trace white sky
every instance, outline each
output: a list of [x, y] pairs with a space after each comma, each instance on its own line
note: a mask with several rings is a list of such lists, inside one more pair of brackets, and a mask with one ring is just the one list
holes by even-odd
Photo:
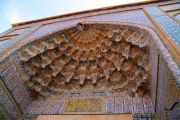
[[[148, 0], [51, 0], [51, 3], [50, 0], [32, 0], [28, 2], [23, 2], [18, 4], [17, 0], [9, 0], [11, 1], [8, 7], [7, 15], [10, 22], [11, 23], [15, 23], [29, 20], [52, 16], [57, 15], [74, 12], [91, 9], [98, 8], [115, 5], [120, 5], [129, 3], [145, 1], [150, 1]], [[37, 15], [40, 11], [41, 12], [43, 13], [38, 15]], [[30, 12], [30, 14], [28, 15], [26, 14]], [[27, 0], [22, 0], [24, 1], [29, 1]], [[31, 9], [33, 10], [30, 10]]]
[[11, 24], [16, 23], [43, 18], [58, 15], [75, 12], [85, 10], [91, 9], [104, 7], [116, 5], [121, 5], [136, 2], [149, 1], [151, 0], [0, 0], [0, 32], [1, 32], [8, 28]]

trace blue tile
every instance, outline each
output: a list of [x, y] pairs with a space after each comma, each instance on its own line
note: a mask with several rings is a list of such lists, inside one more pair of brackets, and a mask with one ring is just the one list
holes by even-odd
[[166, 14], [156, 7], [149, 7], [151, 8], [147, 8], [147, 9], [150, 14], [151, 15], [155, 18], [158, 23], [162, 26], [167, 33], [178, 46], [180, 45], [180, 36], [177, 34], [180, 34], [180, 25], [176, 23], [173, 19], [166, 15]]

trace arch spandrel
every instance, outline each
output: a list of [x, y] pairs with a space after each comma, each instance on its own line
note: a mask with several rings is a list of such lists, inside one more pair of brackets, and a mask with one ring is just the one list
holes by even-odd
[[147, 32], [137, 28], [133, 27], [129, 27], [124, 25], [102, 24], [82, 24], [80, 23], [73, 27], [60, 31], [56, 32], [42, 38], [38, 39], [33, 42], [26, 45], [21, 48], [18, 52], [19, 70], [24, 81], [31, 90], [38, 95], [46, 96], [50, 94], [57, 94], [69, 91], [96, 90], [105, 90], [110, 92], [115, 91], [133, 96], [137, 94], [141, 96], [150, 93], [149, 84], [151, 76], [150, 72], [149, 56], [150, 52], [149, 43], [150, 36]]

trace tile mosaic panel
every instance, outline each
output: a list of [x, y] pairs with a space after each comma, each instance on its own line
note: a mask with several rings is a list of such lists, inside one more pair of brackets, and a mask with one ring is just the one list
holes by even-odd
[[114, 102], [115, 102], [114, 98], [108, 98], [106, 104], [107, 113], [114, 113], [114, 106], [115, 108]]
[[119, 98], [115, 98], [115, 113], [124, 113], [124, 101], [123, 97], [117, 97]]
[[20, 80], [19, 74], [17, 72], [16, 68], [13, 64], [12, 60], [10, 59], [9, 59], [5, 60], [5, 61], [1, 63], [0, 68], [0, 76], [1, 76], [3, 81], [7, 87], [9, 91], [13, 97], [14, 99], [20, 107], [21, 111], [24, 112], [25, 112], [25, 111], [30, 103], [32, 102], [32, 98], [30, 97], [30, 93], [28, 92], [26, 87], [23, 82], [21, 78]]
[[143, 103], [142, 99], [138, 97], [134, 97], [133, 100], [133, 110], [134, 108], [133, 112], [138, 113], [144, 112]]
[[0, 105], [0, 120], [12, 120], [12, 119], [11, 115], [7, 112], [1, 104]]
[[58, 114], [62, 113], [62, 110], [64, 106], [64, 102], [63, 100], [55, 99], [46, 99], [48, 100], [43, 101], [45, 100], [36, 100], [31, 103], [33, 104], [31, 104], [26, 112], [26, 114], [34, 115], [35, 114]]
[[[154, 112], [151, 99], [150, 97], [146, 97], [146, 101], [144, 100], [145, 98], [141, 98], [137, 97], [133, 102], [133, 98], [131, 97], [125, 96], [127, 97], [121, 96], [113, 98], [111, 97], [100, 97], [86, 98], [82, 97], [80, 98], [76, 98], [76, 97], [68, 99], [66, 98], [56, 99], [58, 98], [50, 98], [46, 100], [40, 99], [33, 101], [26, 111], [26, 115], [48, 114], [100, 114], [105, 113], [109, 114], [130, 113], [147, 112], [152, 113]], [[138, 105], [140, 104], [140, 108], [135, 105], [139, 104]], [[135, 107], [135, 108], [132, 107], [136, 106]], [[105, 107], [106, 105], [106, 109]]]
[[28, 114], [41, 114], [42, 107], [44, 103], [44, 101], [33, 101], [31, 105], [29, 107], [31, 108], [28, 108]]
[[133, 98], [131, 97], [126, 96], [124, 97], [120, 96], [122, 97], [110, 98], [108, 98], [106, 102], [107, 108], [107, 113], [136, 113], [147, 112], [151, 113], [154, 112], [154, 111], [151, 98], [149, 97], [151, 96], [146, 96], [142, 98], [138, 97]]
[[7, 62], [2, 62], [1, 61], [0, 66], [1, 70], [0, 68], [0, 74], [2, 74], [12, 63], [12, 61], [10, 60], [4, 60]]
[[151, 97], [147, 96], [146, 95], [143, 99], [144, 111], [148, 113], [152, 112], [153, 111], [153, 107], [151, 99]]
[[10, 114], [12, 118], [15, 119], [16, 119], [19, 114], [16, 110], [15, 107], [12, 102], [9, 98], [6, 93], [0, 85], [0, 104], [4, 107], [2, 108], [6, 108], [4, 109], [8, 112], [9, 116]]
[[124, 113], [132, 113], [133, 109], [132, 103], [133, 105], [132, 101], [132, 97], [125, 97], [124, 100]]
[[173, 19], [166, 15], [166, 14], [156, 7], [148, 7], [150, 8], [146, 8], [149, 13], [151, 14], [149, 15], [152, 15], [155, 19], [162, 27], [166, 32], [179, 47], [180, 45], [180, 41], [179, 37], [180, 39], [180, 33], [179, 35], [180, 31], [180, 24], [177, 24]]
[[165, 101], [164, 103], [165, 99], [164, 100], [165, 96], [165, 85], [167, 81], [167, 69], [168, 69], [166, 64], [162, 57], [160, 55], [159, 63], [159, 67], [158, 82], [157, 102], [158, 103], [156, 107], [158, 115], [159, 115], [161, 119], [159, 120], [162, 120], [166, 119], [165, 113], [164, 109], [165, 111]]
[[15, 67], [12, 65], [6, 69], [1, 75], [1, 76], [3, 80], [7, 80], [10, 76], [11, 78], [11, 76], [15, 71]]
[[[157, 101], [157, 105], [156, 107], [158, 115], [160, 120], [169, 119], [171, 120], [171, 118], [167, 118], [167, 115], [165, 109], [171, 109], [177, 101], [179, 101], [178, 95], [179, 95], [178, 87], [175, 80], [171, 74], [171, 73], [165, 61], [162, 57], [163, 56], [160, 56], [159, 67], [158, 84]], [[172, 115], [170, 116], [176, 116], [178, 112], [177, 113], [175, 112], [171, 112], [173, 113], [167, 113]], [[168, 110], [167, 112], [169, 112]]]
[[64, 110], [66, 112], [99, 112], [103, 109], [102, 108], [103, 101], [100, 99], [90, 98], [92, 99], [72, 99], [68, 101], [66, 106]]

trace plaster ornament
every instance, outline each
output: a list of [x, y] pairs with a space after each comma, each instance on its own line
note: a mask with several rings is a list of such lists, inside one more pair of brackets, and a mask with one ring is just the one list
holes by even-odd
[[93, 73], [92, 76], [92, 83], [95, 84], [97, 83], [97, 79], [98, 75], [97, 73]]
[[127, 71], [131, 69], [132, 65], [131, 61], [125, 61], [122, 66], [122, 71]]
[[82, 31], [84, 29], [84, 25], [82, 23], [78, 23], [76, 26], [78, 30]]
[[122, 74], [120, 72], [116, 71], [112, 73], [111, 76], [110, 80], [115, 82], [120, 80], [122, 78]]
[[23, 50], [26, 51], [29, 55], [34, 56], [38, 53], [37, 52], [36, 49], [32, 46], [34, 45], [29, 45], [29, 47], [27, 47]]
[[65, 52], [66, 55], [70, 57], [71, 55], [72, 57], [72, 55], [76, 49], [71, 46], [69, 46]]
[[149, 37], [146, 41], [144, 31], [133, 29], [129, 27], [125, 26], [112, 25], [100, 24], [83, 24], [79, 23], [77, 26], [53, 33], [43, 38], [38, 39], [29, 44], [22, 47], [18, 52], [18, 59], [20, 65], [21, 75], [22, 78], [32, 91], [36, 92], [36, 95], [48, 96], [51, 94], [60, 94], [66, 91], [77, 90], [86, 90], [84, 89], [93, 90], [105, 89], [108, 91], [115, 90], [124, 93], [130, 91], [129, 95], [133, 96], [137, 91], [141, 91], [140, 86], [146, 86], [142, 89], [143, 93], [148, 90], [146, 85], [142, 84], [144, 83], [148, 84], [150, 78], [149, 51], [148, 47], [148, 43]]
[[38, 82], [41, 83], [42, 81], [42, 79], [39, 75], [35, 74], [37, 75], [32, 77], [34, 78], [32, 78], [33, 80]]
[[126, 45], [128, 46], [125, 46], [124, 51], [123, 49], [122, 54], [127, 60], [129, 57], [130, 49], [130, 45]]
[[107, 35], [108, 38], [112, 38], [114, 33], [113, 30], [112, 26], [109, 26], [109, 29]]
[[19, 54], [18, 55], [21, 61], [25, 61], [25, 62], [29, 60], [32, 56], [28, 54], [28, 53], [23, 50], [24, 51], [19, 52]]
[[121, 36], [119, 34], [115, 36], [115, 41], [117, 42], [121, 41]]

